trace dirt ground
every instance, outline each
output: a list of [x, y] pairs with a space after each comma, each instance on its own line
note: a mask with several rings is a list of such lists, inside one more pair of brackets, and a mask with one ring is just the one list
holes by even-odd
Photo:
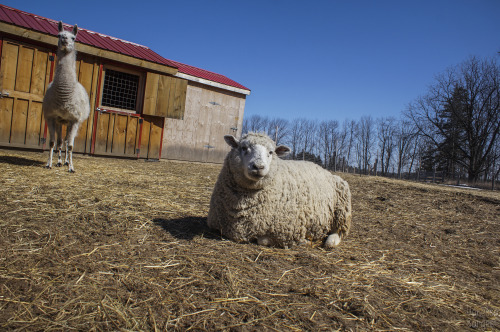
[[353, 229], [340, 247], [326, 252], [318, 245], [280, 249], [230, 242], [206, 227], [206, 220], [211, 192], [221, 165], [102, 158], [76, 155], [74, 159], [76, 174], [69, 174], [66, 168], [44, 169], [47, 153], [9, 150], [0, 150], [0, 330], [59, 331], [81, 330], [182, 331], [283, 331], [382, 330], [435, 331], [500, 330], [500, 192], [468, 190], [370, 177], [341, 174], [350, 184], [353, 197]]

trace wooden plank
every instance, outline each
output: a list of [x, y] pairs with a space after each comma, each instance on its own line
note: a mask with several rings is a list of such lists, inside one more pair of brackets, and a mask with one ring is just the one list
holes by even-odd
[[9, 42], [4, 42], [2, 49], [2, 59], [1, 66], [0, 81], [2, 85], [1, 88], [4, 90], [9, 90], [13, 91], [15, 86], [17, 67], [19, 51], [20, 46]]
[[126, 142], [125, 154], [128, 156], [135, 156], [136, 154], [136, 144], [138, 132], [138, 123], [139, 117], [129, 116], [127, 118], [127, 127], [125, 143]]
[[[171, 78], [167, 76], [161, 75], [158, 81], [158, 86], [156, 104], [156, 111], [154, 115], [164, 117], [168, 116], [168, 103], [169, 99], [170, 87]], [[149, 114], [152, 115], [154, 114]]]
[[208, 144], [212, 147], [207, 149], [207, 157], [206, 161], [211, 163], [216, 162], [218, 153], [216, 151], [225, 147], [221, 143], [221, 136], [227, 134], [226, 129], [228, 126], [225, 122], [227, 119], [225, 112], [224, 105], [225, 105], [222, 96], [219, 95], [214, 101], [220, 105], [214, 105], [212, 108], [212, 118], [210, 124], [210, 132], [207, 138]]
[[160, 117], [153, 117], [151, 123], [150, 139], [149, 143], [148, 154], [148, 159], [159, 159], [160, 156], [161, 140], [164, 122], [164, 118]]
[[108, 127], [107, 129], [106, 152], [109, 153], [113, 153], [112, 148], [114, 136], [114, 131], [116, 116], [116, 114], [112, 113], [108, 113], [109, 119]]
[[79, 65], [79, 72], [77, 73], [79, 82], [83, 85], [88, 95], [90, 96], [91, 94], [93, 84], [94, 68], [94, 64], [82, 60], [77, 62], [81, 65]]
[[128, 116], [119, 114], [115, 114], [114, 118], [115, 120], [113, 132], [113, 139], [111, 151], [113, 155], [117, 155], [121, 156], [125, 154], [125, 148], [126, 144], [125, 142], [126, 138], [127, 124], [127, 120]]
[[30, 92], [36, 95], [43, 96], [45, 91], [45, 79], [47, 71], [47, 65], [48, 53], [44, 51], [38, 50], [40, 49], [35, 49], [34, 59], [33, 66], [33, 72], [31, 80], [31, 87]]
[[106, 153], [107, 149], [108, 132], [109, 128], [110, 118], [110, 113], [103, 113], [97, 112], [97, 128], [95, 128], [96, 132], [95, 143], [95, 148], [94, 153], [99, 154]]
[[150, 135], [151, 124], [150, 117], [146, 116], [144, 116], [143, 121], [142, 134], [141, 138], [140, 151], [139, 157], [142, 158], [148, 158], [148, 151]]
[[75, 137], [73, 149], [75, 152], [84, 153], [86, 149], [87, 123], [88, 120], [85, 120], [80, 126], [77, 133], [76, 137]]
[[31, 101], [29, 104], [29, 108], [27, 120], [26, 133], [26, 145], [32, 147], [39, 147], [40, 143], [40, 139], [41, 135], [43, 135], [41, 126], [42, 118], [42, 103], [38, 102]]
[[28, 100], [18, 99], [14, 99], [14, 107], [13, 112], [11, 132], [10, 143], [17, 144], [25, 144], [26, 129], [28, 110], [29, 104]]
[[22, 45], [20, 48], [18, 64], [17, 68], [15, 90], [17, 91], [30, 92], [30, 86], [33, 66], [34, 54], [35, 53], [33, 48], [29, 48]]
[[172, 77], [168, 77], [167, 84], [168, 87], [166, 93], [165, 91], [166, 103], [166, 112], [165, 116], [169, 118], [173, 118], [174, 103], [175, 99], [176, 85], [176, 79]]
[[137, 127], [136, 136], [135, 147], [136, 149], [134, 157], [135, 155], [135, 157], [139, 158], [139, 154], [137, 153], [138, 149], [140, 153], [141, 134], [143, 120], [141, 118], [137, 118]]
[[187, 80], [176, 79], [174, 99], [173, 106], [171, 113], [171, 118], [179, 119], [183, 119], [184, 115], [186, 99], [187, 87]]
[[90, 100], [90, 113], [89, 117], [87, 121], [87, 133], [86, 152], [89, 153], [91, 152], [92, 137], [94, 128], [93, 127], [94, 122], [95, 106], [98, 86], [99, 66], [95, 61], [92, 65], [92, 83], [90, 92], [89, 96]]
[[[74, 143], [74, 151], [83, 153], [89, 150], [90, 143], [88, 138], [91, 136], [91, 131], [89, 128], [89, 120], [90, 118], [90, 123], [94, 123], [92, 121], [91, 113], [93, 116], [93, 112], [91, 111], [88, 119], [83, 122], [80, 126]], [[84, 87], [89, 97], [92, 90], [94, 65], [92, 63], [88, 63], [82, 60], [77, 61], [77, 76], [79, 81]]]
[[156, 115], [156, 109], [158, 89], [160, 75], [153, 73], [147, 72], [145, 91], [143, 109], [143, 114], [150, 115]]
[[178, 140], [177, 147], [177, 154], [183, 159], [194, 161], [199, 160], [198, 157], [199, 154], [195, 146], [196, 138], [198, 133], [196, 129], [199, 120], [201, 105], [201, 98], [203, 90], [201, 87], [188, 86], [188, 91], [186, 99], [186, 108], [183, 121], [177, 121], [179, 125], [183, 124], [182, 128], [177, 127], [181, 130], [179, 134], [182, 137]]
[[12, 98], [1, 98], [0, 101], [0, 143], [9, 143], [12, 118], [14, 99]]

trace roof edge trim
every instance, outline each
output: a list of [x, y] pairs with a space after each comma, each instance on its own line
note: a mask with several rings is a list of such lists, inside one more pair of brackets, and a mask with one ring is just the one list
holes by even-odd
[[246, 95], [250, 95], [251, 91], [231, 86], [216, 82], [205, 79], [190, 75], [179, 72], [178, 72], [174, 75], [177, 77], [207, 85], [242, 94]]

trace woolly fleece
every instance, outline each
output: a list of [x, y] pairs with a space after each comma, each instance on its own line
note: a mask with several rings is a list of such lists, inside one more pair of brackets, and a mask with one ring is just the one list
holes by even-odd
[[[324, 240], [330, 234], [337, 232], [342, 239], [348, 234], [351, 223], [351, 194], [347, 182], [311, 162], [283, 160], [274, 155], [271, 164], [269, 173], [261, 180], [254, 182], [247, 180], [242, 174], [242, 167], [239, 148], [233, 148], [227, 155], [222, 169], [215, 186], [211, 199], [208, 217], [208, 226], [218, 230], [225, 236], [237, 242], [253, 242], [263, 236], [268, 236], [273, 246], [288, 247], [302, 243], [306, 240]], [[241, 139], [240, 144], [261, 144], [274, 151], [276, 147], [273, 141], [265, 135], [250, 133]]]

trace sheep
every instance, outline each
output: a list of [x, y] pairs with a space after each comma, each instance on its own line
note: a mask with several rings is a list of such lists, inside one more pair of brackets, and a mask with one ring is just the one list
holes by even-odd
[[57, 134], [58, 161], [56, 166], [62, 166], [61, 152], [62, 144], [62, 125], [67, 125], [67, 132], [65, 140], [65, 165], [69, 165], [69, 172], [74, 172], [72, 155], [74, 140], [78, 132], [80, 125], [88, 118], [90, 111], [89, 97], [84, 87], [78, 82], [76, 74], [76, 58], [75, 41], [78, 30], [77, 24], [74, 26], [71, 32], [64, 30], [62, 22], [59, 22], [58, 27], [59, 32], [58, 39], [57, 62], [53, 81], [49, 84], [42, 103], [42, 108], [49, 132], [50, 138], [50, 148], [49, 157], [46, 168], [52, 168], [52, 161], [55, 138]]
[[259, 133], [248, 133], [239, 140], [229, 134], [223, 137], [231, 149], [225, 159], [222, 169], [217, 180], [211, 197], [207, 223], [210, 228], [217, 230], [224, 236], [237, 242], [256, 242], [260, 245], [287, 248], [295, 245], [308, 243], [323, 239], [325, 248], [330, 249], [338, 245], [344, 237], [348, 235], [351, 224], [351, 195], [348, 183], [339, 177], [310, 162], [304, 161], [283, 160], [279, 158], [289, 153], [290, 149], [283, 145], [277, 146], [267, 135]]

